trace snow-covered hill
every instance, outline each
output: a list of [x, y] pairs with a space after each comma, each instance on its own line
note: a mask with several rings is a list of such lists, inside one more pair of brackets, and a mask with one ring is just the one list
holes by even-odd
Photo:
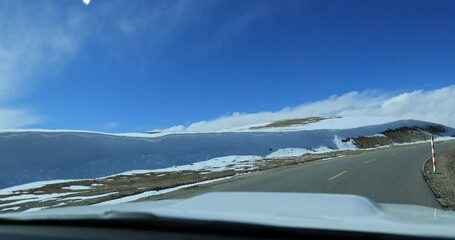
[[[31, 182], [60, 179], [83, 179], [101, 177], [133, 170], [144, 169], [159, 169], [192, 164], [199, 162], [210, 160], [212, 164], [219, 164], [215, 159], [235, 159], [239, 156], [249, 156], [253, 159], [267, 156], [271, 157], [294, 156], [310, 152], [321, 152], [356, 148], [353, 141], [343, 141], [343, 139], [361, 136], [371, 136], [379, 134], [387, 130], [408, 126], [424, 128], [438, 124], [412, 120], [404, 120], [388, 122], [390, 119], [347, 118], [343, 117], [323, 120], [305, 125], [288, 126], [280, 128], [252, 129], [251, 126], [241, 129], [226, 131], [198, 133], [124, 134], [109, 134], [77, 131], [5, 130], [0, 133], [0, 188], [8, 187]], [[455, 129], [444, 127], [446, 131], [439, 134], [443, 136], [455, 136]]]

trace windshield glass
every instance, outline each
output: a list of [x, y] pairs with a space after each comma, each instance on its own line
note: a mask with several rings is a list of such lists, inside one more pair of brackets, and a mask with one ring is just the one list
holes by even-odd
[[[257, 193], [308, 193], [353, 194], [381, 204], [410, 204], [440, 209], [454, 209], [455, 123], [455, 1], [411, 1], [215, 0], [122, 0], [106, 1], [100, 0], [42, 1], [0, 0], [0, 215], [21, 212], [43, 212], [48, 209], [189, 198], [215, 192], [250, 192], [253, 196], [268, 198], [275, 197]], [[324, 209], [323, 201], [314, 200], [317, 209]]]

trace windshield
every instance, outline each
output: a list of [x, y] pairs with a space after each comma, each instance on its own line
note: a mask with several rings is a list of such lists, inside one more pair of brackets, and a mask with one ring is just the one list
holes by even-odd
[[[411, 1], [215, 0], [158, 0], [110, 1], [98, 0], [38, 1], [0, 0], [0, 215], [21, 212], [37, 212], [75, 206], [98, 206], [134, 202], [186, 199], [214, 192], [247, 192], [259, 197], [270, 198], [274, 196], [259, 193], [351, 194], [382, 204], [418, 205], [442, 210], [455, 209], [455, 164], [455, 84], [455, 1]], [[319, 210], [324, 201], [314, 200]]]

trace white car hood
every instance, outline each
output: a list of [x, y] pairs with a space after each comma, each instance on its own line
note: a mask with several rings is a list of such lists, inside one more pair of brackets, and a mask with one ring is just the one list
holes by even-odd
[[0, 217], [19, 219], [53, 219], [99, 217], [108, 212], [150, 213], [159, 216], [187, 219], [206, 220], [211, 220], [289, 227], [381, 233], [400, 234], [416, 236], [441, 237], [450, 237], [455, 238], [455, 213], [448, 211], [414, 205], [388, 204], [377, 204], [363, 197], [352, 195], [326, 194], [286, 193], [238, 192], [217, 192], [200, 195], [189, 199], [140, 202], [122, 204], [59, 208], [26, 213], [2, 214]]

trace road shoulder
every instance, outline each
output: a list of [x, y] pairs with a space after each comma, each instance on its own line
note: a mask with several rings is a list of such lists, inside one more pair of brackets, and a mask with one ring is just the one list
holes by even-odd
[[424, 177], [427, 182], [444, 209], [449, 210], [455, 210], [455, 148], [453, 147], [436, 156], [436, 172], [433, 174], [432, 163], [431, 157], [426, 161], [422, 169]]

